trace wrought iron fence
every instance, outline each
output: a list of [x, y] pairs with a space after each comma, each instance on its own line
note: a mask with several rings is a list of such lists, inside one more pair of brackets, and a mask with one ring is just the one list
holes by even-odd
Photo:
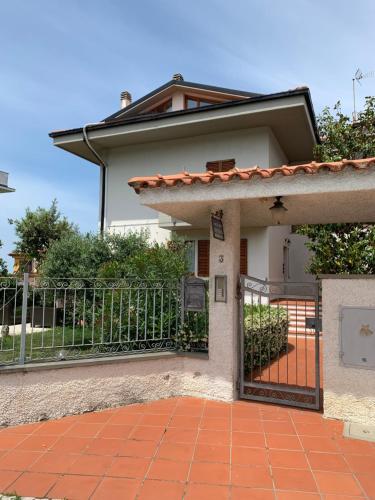
[[181, 302], [181, 282], [165, 280], [141, 280], [137, 278], [109, 279], [67, 279], [31, 278], [26, 274], [22, 277], [0, 278], [0, 365], [44, 361], [53, 361], [167, 350], [208, 350], [208, 326], [207, 311], [195, 314], [184, 312]]

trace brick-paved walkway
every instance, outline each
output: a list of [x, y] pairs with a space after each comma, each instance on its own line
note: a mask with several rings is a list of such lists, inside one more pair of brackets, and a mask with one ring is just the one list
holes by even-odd
[[321, 415], [313, 412], [247, 402], [228, 404], [192, 398], [175, 398], [146, 404], [140, 404], [39, 423], [0, 430], [0, 492], [16, 492], [24, 496], [75, 499], [143, 499], [167, 500], [172, 499], [220, 500], [224, 499], [333, 500], [342, 499], [375, 498], [375, 444], [342, 438], [342, 423], [335, 421], [324, 420]]

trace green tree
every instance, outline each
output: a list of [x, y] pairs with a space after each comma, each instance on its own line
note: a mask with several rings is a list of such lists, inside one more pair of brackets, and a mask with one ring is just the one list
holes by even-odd
[[[8, 272], [6, 264], [6, 262], [0, 256], [0, 277], [3, 276], [7, 276]], [[2, 248], [3, 244], [1, 240], [0, 241], [0, 249]]]
[[[307, 247], [313, 252], [307, 271], [316, 274], [375, 274], [375, 228], [374, 224], [342, 223], [340, 224], [316, 225], [303, 225], [298, 228], [298, 233], [308, 237]], [[358, 115], [358, 119], [354, 124], [349, 117], [343, 113], [339, 101], [334, 107], [332, 112], [327, 106], [318, 118], [318, 125], [322, 143], [316, 146], [314, 152], [315, 160], [323, 162], [336, 161], [343, 159], [356, 159], [370, 157], [375, 157], [375, 97], [366, 97], [364, 109]]]
[[40, 260], [52, 243], [57, 240], [61, 239], [64, 235], [77, 233], [77, 229], [73, 224], [68, 221], [66, 217], [62, 216], [58, 208], [57, 200], [55, 198], [48, 209], [39, 207], [34, 211], [27, 208], [24, 217], [17, 219], [9, 219], [9, 223], [15, 225], [15, 232], [18, 239], [15, 243], [16, 247], [16, 251], [25, 254], [28, 258]]

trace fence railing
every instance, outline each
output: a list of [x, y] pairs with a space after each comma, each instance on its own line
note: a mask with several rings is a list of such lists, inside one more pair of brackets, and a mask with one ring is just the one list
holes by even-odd
[[31, 278], [27, 273], [20, 277], [0, 278], [0, 365], [75, 359], [167, 350], [208, 350], [208, 324], [207, 311], [199, 313], [184, 312], [181, 302], [181, 282], [176, 280], [142, 280], [138, 278], [106, 279], [73, 279]]

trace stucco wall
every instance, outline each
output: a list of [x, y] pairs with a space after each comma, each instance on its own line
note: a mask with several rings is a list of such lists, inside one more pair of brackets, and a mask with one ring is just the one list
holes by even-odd
[[333, 279], [327, 278], [322, 280], [323, 288], [323, 365], [324, 411], [325, 416], [336, 418], [352, 422], [375, 425], [375, 370], [360, 369], [344, 366], [340, 363], [340, 320], [339, 316], [340, 306], [352, 306], [375, 307], [375, 279]]
[[0, 372], [0, 425], [12, 425], [20, 423], [60, 417], [71, 414], [77, 414], [87, 411], [137, 402], [182, 395], [198, 396], [228, 401], [233, 398], [233, 385], [223, 378], [216, 364], [212, 364], [209, 359], [198, 359], [170, 354], [161, 354], [159, 358], [141, 359], [130, 357], [106, 364], [100, 362], [83, 364], [67, 368], [34, 369], [22, 372]]
[[106, 225], [121, 224], [130, 219], [149, 219], [156, 218], [156, 213], [151, 209], [141, 205], [139, 196], [135, 194], [133, 189], [128, 186], [128, 179], [134, 176], [150, 175], [158, 173], [175, 173], [185, 170], [200, 172], [205, 169], [206, 161], [230, 158], [235, 158], [237, 166], [242, 168], [258, 164], [267, 168], [269, 160], [269, 132], [267, 128], [257, 128], [255, 129], [245, 129], [222, 133], [210, 134], [176, 140], [162, 141], [113, 149], [109, 151], [106, 157], [108, 165], [107, 186]]

